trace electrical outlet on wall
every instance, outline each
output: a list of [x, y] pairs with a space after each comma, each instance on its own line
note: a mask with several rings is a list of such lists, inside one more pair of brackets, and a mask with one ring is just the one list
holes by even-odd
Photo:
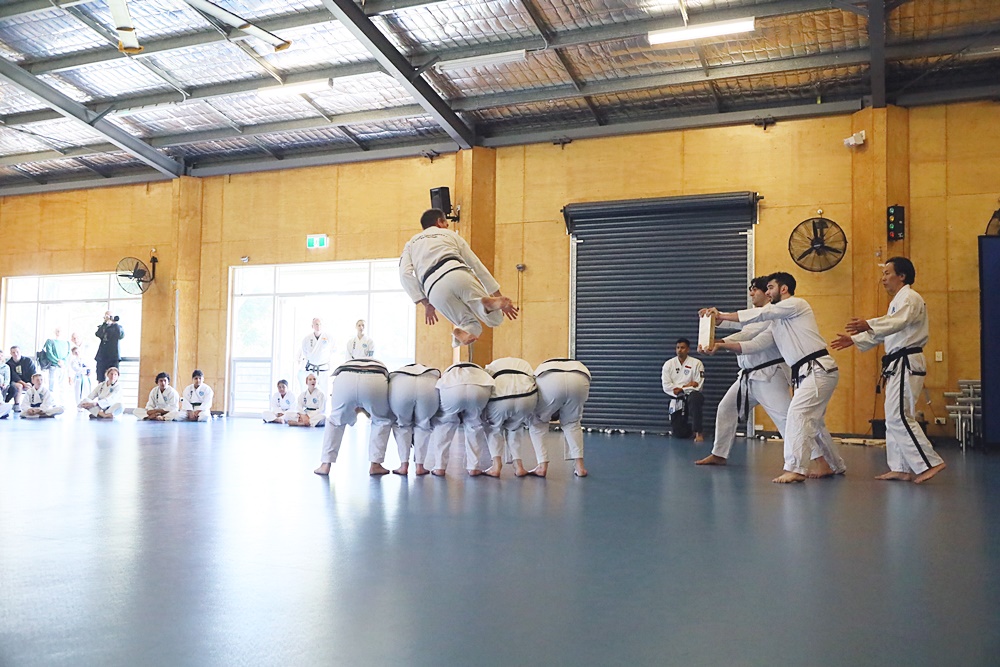
[[940, 351], [935, 351], [935, 361], [938, 362], [942, 362], [943, 360], [943, 352], [939, 350]]

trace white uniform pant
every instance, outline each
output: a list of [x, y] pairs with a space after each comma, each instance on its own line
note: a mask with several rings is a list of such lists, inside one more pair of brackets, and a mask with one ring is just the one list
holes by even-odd
[[[142, 420], [147, 419], [148, 415], [148, 410], [144, 408], [137, 408], [132, 410], [132, 413], [137, 419]], [[169, 411], [163, 414], [164, 420], [170, 419], [171, 412]]]
[[[487, 312], [481, 300], [489, 296], [480, 282], [470, 270], [458, 269], [446, 274], [433, 284], [428, 299], [437, 310], [456, 327], [478, 337], [482, 334], [481, 321], [493, 328], [502, 324], [504, 317], [502, 310]], [[453, 346], [458, 347], [458, 341], [453, 339]]]
[[434, 469], [445, 469], [448, 463], [451, 443], [455, 438], [460, 424], [463, 428], [466, 448], [466, 467], [469, 471], [480, 469], [482, 456], [487, 447], [485, 432], [483, 428], [482, 415], [490, 396], [491, 388], [477, 385], [458, 385], [439, 389], [440, 409], [437, 417], [433, 437]]
[[537, 403], [537, 392], [529, 396], [510, 397], [490, 400], [482, 416], [487, 424], [487, 439], [490, 457], [505, 457], [507, 463], [523, 458], [522, 451], [526, 436], [525, 428], [531, 425]]
[[164, 418], [169, 421], [188, 421], [207, 422], [211, 420], [211, 414], [210, 410], [202, 410], [198, 415], [197, 419], [193, 420], [189, 419], [186, 410], [178, 410], [166, 414]]
[[56, 406], [45, 410], [44, 409], [41, 415], [36, 414], [32, 415], [25, 413], [21, 415], [26, 418], [53, 417], [64, 413], [64, 407]]
[[584, 458], [583, 449], [582, 416], [584, 404], [589, 396], [590, 383], [588, 378], [580, 373], [552, 371], [537, 377], [538, 399], [530, 430], [530, 435], [538, 463], [545, 463], [549, 461], [549, 454], [544, 442], [544, 435], [548, 432], [551, 419], [558, 412], [560, 424], [565, 438], [564, 459], [580, 459]]
[[281, 422], [276, 422], [279, 418], [279, 414], [271, 411], [264, 411], [262, 414], [262, 419], [268, 423], [283, 423], [297, 414], [292, 411], [285, 412], [280, 415]]
[[785, 429], [784, 452], [785, 470], [803, 475], [807, 473], [810, 459], [824, 458], [834, 472], [841, 473], [846, 470], [846, 466], [837, 449], [825, 424], [825, 415], [829, 401], [839, 381], [839, 370], [828, 372], [817, 368], [809, 371], [796, 389], [789, 405]]
[[[934, 466], [941, 464], [943, 460], [935, 451], [929, 440], [914, 417], [915, 399], [923, 391], [924, 375], [915, 375], [905, 368], [902, 360], [897, 363], [896, 373], [888, 378], [885, 389], [886, 443], [887, 462], [891, 471], [896, 472], [919, 474]], [[910, 355], [912, 360], [917, 355]]]
[[334, 377], [329, 401], [330, 412], [326, 419], [321, 463], [336, 463], [346, 427], [355, 425], [358, 410], [364, 410], [371, 416], [371, 426], [369, 437], [369, 460], [373, 463], [381, 463], [384, 459], [392, 424], [394, 420], [388, 404], [388, 384], [384, 375], [373, 373], [343, 371]]
[[[122, 403], [115, 403], [103, 411], [114, 416], [120, 416], [124, 410]], [[88, 409], [89, 414], [96, 416], [102, 411], [102, 407], [96, 406]]]
[[6, 417], [11, 411], [13, 407], [12, 403], [2, 402], [4, 403], [0, 403], [0, 418]]
[[52, 365], [47, 370], [47, 377], [49, 389], [53, 395], [53, 399], [57, 401], [61, 398], [65, 387], [65, 377], [64, 368]]
[[76, 375], [73, 383], [75, 395], [75, 402], [78, 406], [89, 395], [92, 389], [91, 380], [89, 375]]
[[395, 418], [392, 430], [401, 464], [409, 462], [411, 445], [413, 450], [413, 459], [416, 464], [423, 465], [426, 461], [433, 431], [433, 419], [439, 408], [438, 392], [436, 388], [437, 376], [431, 373], [415, 376], [399, 373], [390, 378], [388, 392], [389, 407]]
[[[774, 423], [780, 434], [784, 437], [787, 412], [792, 398], [784, 374], [776, 373], [766, 380], [749, 379], [745, 386], [748, 390], [749, 411], [747, 417], [748, 423], [747, 427], [748, 433], [753, 433], [753, 408], [760, 404]], [[729, 458], [731, 449], [735, 441], [738, 424], [738, 398], [740, 382], [738, 379], [729, 389], [718, 405], [715, 429], [715, 438], [712, 454], [724, 458]]]

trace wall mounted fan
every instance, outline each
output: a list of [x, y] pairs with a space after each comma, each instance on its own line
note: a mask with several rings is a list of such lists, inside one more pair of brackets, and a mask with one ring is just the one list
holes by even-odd
[[821, 272], [831, 269], [841, 261], [846, 253], [847, 243], [846, 236], [838, 224], [831, 220], [821, 217], [814, 217], [803, 221], [794, 228], [789, 238], [788, 247], [790, 256], [799, 267], [812, 272]]
[[123, 258], [117, 265], [116, 274], [120, 288], [127, 293], [135, 295], [141, 295], [146, 291], [155, 278], [155, 272], [157, 261], [157, 256], [151, 257], [152, 271], [139, 259], [132, 257]]
[[994, 212], [986, 228], [985, 235], [990, 236], [1000, 236], [1000, 208]]

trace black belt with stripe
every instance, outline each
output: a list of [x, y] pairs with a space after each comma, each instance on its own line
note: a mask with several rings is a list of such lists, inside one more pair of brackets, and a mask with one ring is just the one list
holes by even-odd
[[488, 402], [500, 401], [502, 400], [513, 399], [532, 396], [537, 394], [538, 392], [537, 388], [527, 392], [523, 393], [492, 397], [488, 399]]
[[878, 382], [876, 386], [876, 391], [880, 390], [891, 376], [895, 375], [900, 361], [905, 371], [909, 371], [911, 375], [925, 376], [927, 372], [916, 372], [911, 369], [909, 362], [909, 356], [923, 353], [923, 347], [914, 346], [914, 347], [903, 348], [896, 351], [882, 356], [881, 361], [881, 374]]
[[[454, 255], [450, 255], [443, 258], [437, 262], [426, 271], [420, 281], [424, 288], [424, 293], [428, 295], [435, 284], [443, 277], [453, 271], [462, 269], [471, 270], [460, 257]], [[452, 268], [438, 276], [434, 281], [429, 284], [426, 283], [434, 273], [442, 268], [443, 266], [452, 261], [460, 263], [459, 265]]]
[[738, 380], [738, 391], [737, 398], [738, 420], [745, 421], [749, 416], [749, 410], [750, 390], [749, 386], [750, 374], [753, 372], [784, 363], [784, 358], [778, 358], [765, 362], [749, 369], [741, 369]]
[[830, 356], [828, 351], [825, 348], [809, 354], [793, 364], [791, 365], [792, 383], [794, 389], [798, 387], [803, 376], [799, 376], [799, 371], [803, 366], [824, 356]]
[[345, 372], [364, 374], [380, 374], [388, 379], [389, 373], [387, 369], [380, 367], [362, 367], [348, 366], [344, 365], [337, 368], [332, 374], [335, 376]]
[[307, 362], [305, 365], [305, 372], [325, 372], [329, 370], [328, 364], [324, 364], [318, 365]]

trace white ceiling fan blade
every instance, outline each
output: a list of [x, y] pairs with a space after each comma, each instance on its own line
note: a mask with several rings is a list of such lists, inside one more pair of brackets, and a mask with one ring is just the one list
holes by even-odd
[[128, 54], [134, 54], [142, 51], [143, 47], [139, 44], [128, 8], [126, 0], [108, 0], [109, 6], [119, 39], [119, 50]]
[[276, 51], [284, 50], [290, 46], [291, 42], [283, 39], [259, 27], [237, 15], [207, 0], [183, 0], [197, 10], [214, 18], [231, 27], [258, 38], [274, 47]]

